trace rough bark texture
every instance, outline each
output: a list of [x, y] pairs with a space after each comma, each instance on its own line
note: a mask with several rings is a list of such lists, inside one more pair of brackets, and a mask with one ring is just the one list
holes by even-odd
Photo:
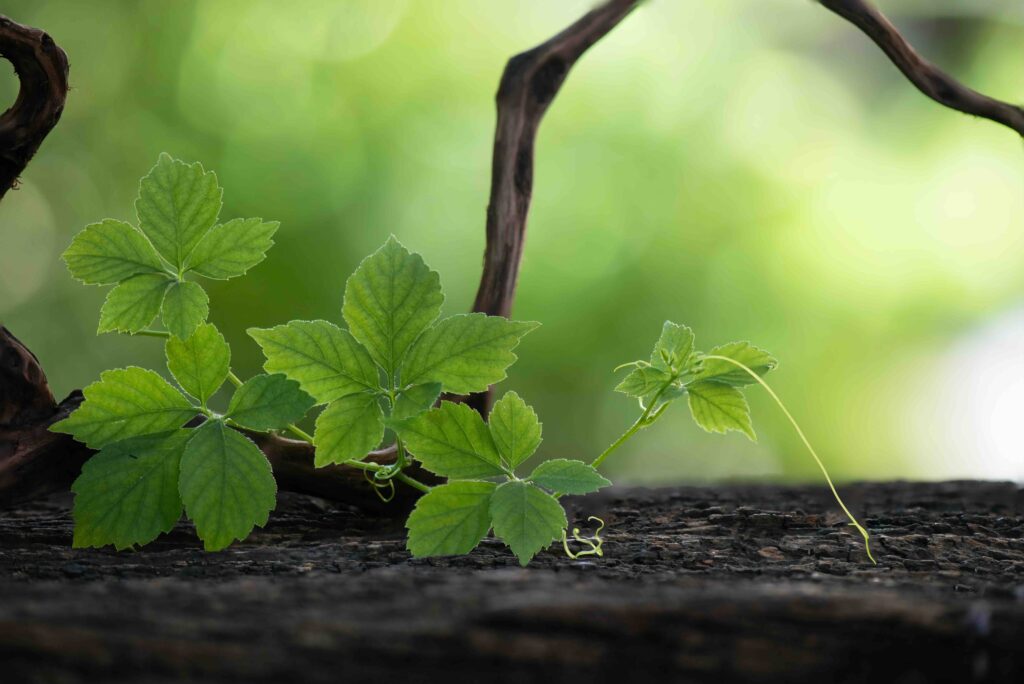
[[205, 555], [186, 524], [137, 553], [70, 549], [71, 527], [65, 498], [37, 501], [0, 517], [0, 652], [5, 682], [337, 681], [596, 682], [672, 681], [829, 682], [1010, 682], [1024, 678], [1024, 492], [1009, 483], [965, 483], [848, 485], [843, 491], [874, 533], [879, 566], [867, 563], [860, 544], [822, 487], [737, 487], [619, 490], [567, 502], [579, 525], [594, 513], [607, 520], [605, 558], [571, 561], [554, 546], [525, 570], [493, 539], [466, 558], [414, 561], [403, 549], [401, 522], [367, 518], [354, 509], [299, 495], [284, 495], [267, 528], [226, 552]]

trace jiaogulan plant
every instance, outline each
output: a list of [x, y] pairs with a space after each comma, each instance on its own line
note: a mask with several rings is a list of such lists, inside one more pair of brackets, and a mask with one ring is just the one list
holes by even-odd
[[[173, 528], [184, 510], [208, 551], [221, 550], [265, 524], [276, 500], [276, 484], [269, 462], [249, 434], [284, 431], [314, 445], [316, 467], [334, 464], [362, 469], [383, 499], [394, 491], [395, 481], [424, 492], [408, 519], [408, 550], [417, 557], [470, 553], [492, 529], [524, 566], [541, 550], [560, 538], [568, 556], [601, 555], [601, 537], [570, 536], [586, 550], [572, 552], [561, 496], [589, 494], [611, 484], [597, 468], [626, 441], [661, 418], [672, 403], [685, 395], [695, 422], [706, 431], [754, 433], [742, 388], [757, 383], [778, 399], [761, 377], [777, 365], [772, 355], [745, 342], [730, 343], [703, 353], [695, 350], [692, 330], [667, 321], [649, 359], [635, 362], [616, 390], [639, 400], [640, 416], [624, 434], [590, 463], [561, 458], [544, 461], [527, 474], [520, 467], [540, 446], [542, 426], [532, 408], [513, 391], [496, 401], [487, 422], [468, 405], [438, 398], [482, 392], [505, 378], [520, 340], [539, 325], [476, 313], [438, 319], [444, 297], [438, 275], [393, 237], [360, 264], [346, 284], [341, 312], [346, 328], [325, 320], [293, 321], [273, 328], [248, 330], [265, 355], [265, 372], [244, 382], [231, 371], [231, 348], [215, 326], [208, 322], [208, 297], [194, 276], [224, 280], [241, 275], [264, 259], [278, 224], [257, 219], [235, 219], [219, 224], [222, 191], [213, 172], [163, 155], [141, 182], [136, 206], [139, 227], [110, 219], [86, 226], [63, 255], [72, 276], [89, 285], [114, 285], [101, 309], [99, 330], [165, 338], [167, 365], [177, 388], [153, 371], [137, 367], [109, 370], [85, 390], [82, 406], [52, 427], [98, 450], [74, 484], [74, 546], [129, 548], [147, 543]], [[396, 461], [388, 466], [363, 460], [386, 439], [396, 447]], [[222, 413], [208, 404], [226, 380], [236, 388]], [[414, 463], [447, 481], [434, 487], [413, 478], [408, 471]], [[314, 407], [321, 407], [312, 436], [295, 425]], [[852, 517], [828, 479], [833, 494], [867, 544], [868, 534]], [[791, 416], [779, 402], [824, 473], [824, 467]], [[151, 328], [158, 315], [165, 330]]]

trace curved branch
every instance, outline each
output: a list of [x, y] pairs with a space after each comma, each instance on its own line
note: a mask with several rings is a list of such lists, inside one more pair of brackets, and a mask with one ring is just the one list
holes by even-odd
[[964, 113], [984, 118], [1005, 125], [1024, 137], [1024, 108], [994, 99], [967, 87], [920, 56], [889, 20], [867, 0], [819, 0], [820, 4], [855, 25], [877, 44], [892, 62], [918, 90], [941, 105]]
[[20, 90], [14, 105], [0, 116], [0, 197], [17, 184], [18, 178], [47, 135], [57, 123], [63, 111], [68, 89], [69, 62], [66, 55], [44, 31], [19, 24], [0, 15], [0, 55], [12, 62], [20, 83]]

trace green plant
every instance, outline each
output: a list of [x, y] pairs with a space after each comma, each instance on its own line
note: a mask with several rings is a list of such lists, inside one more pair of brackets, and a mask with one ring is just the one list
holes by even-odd
[[[360, 469], [385, 501], [398, 482], [423, 492], [408, 520], [408, 549], [416, 556], [466, 554], [493, 529], [523, 564], [560, 537], [568, 556], [601, 555], [601, 538], [571, 535], [585, 550], [571, 552], [562, 495], [590, 493], [610, 484], [596, 469], [627, 440], [659, 419], [674, 400], [686, 395], [695, 421], [707, 431], [754, 434], [742, 387], [757, 382], [777, 398], [761, 377], [776, 365], [771, 355], [743, 341], [715, 348], [708, 355], [695, 351], [692, 330], [667, 321], [650, 359], [624, 365], [633, 369], [615, 389], [640, 401], [641, 415], [625, 433], [591, 463], [559, 458], [540, 463], [525, 477], [518, 471], [542, 443], [542, 426], [532, 408], [512, 391], [496, 402], [487, 422], [468, 405], [439, 398], [485, 391], [505, 378], [520, 340], [539, 325], [476, 313], [439, 318], [443, 297], [439, 276], [393, 238], [362, 262], [346, 283], [342, 312], [346, 329], [322, 319], [247, 331], [264, 351], [266, 372], [243, 382], [230, 370], [230, 345], [207, 319], [207, 296], [190, 275], [224, 279], [240, 275], [263, 259], [278, 225], [251, 218], [217, 224], [222, 194], [213, 173], [164, 156], [142, 181], [136, 206], [139, 228], [112, 219], [86, 227], [63, 255], [73, 276], [88, 284], [115, 284], [103, 307], [99, 329], [164, 338], [168, 368], [178, 388], [153, 371], [135, 367], [107, 371], [84, 391], [84, 404], [53, 427], [98, 450], [74, 484], [75, 547], [113, 545], [119, 549], [145, 544], [172, 528], [185, 510], [207, 550], [219, 550], [264, 524], [275, 504], [276, 487], [269, 463], [251, 436], [283, 430], [314, 445], [316, 466], [339, 465]], [[396, 462], [385, 465], [362, 460], [383, 442], [395, 445]], [[223, 414], [210, 409], [208, 402], [227, 380], [236, 388]], [[408, 473], [414, 462], [446, 482], [431, 487]], [[312, 436], [295, 426], [314, 406], [321, 407]], [[160, 313], [166, 331], [149, 328]]]

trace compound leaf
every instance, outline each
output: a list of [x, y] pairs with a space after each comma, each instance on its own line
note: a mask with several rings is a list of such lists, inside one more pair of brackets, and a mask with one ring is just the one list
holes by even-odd
[[185, 262], [185, 269], [210, 278], [226, 280], [243, 274], [265, 259], [266, 253], [274, 243], [272, 238], [279, 226], [279, 222], [264, 222], [258, 218], [234, 219], [211, 229], [198, 243]]
[[426, 469], [438, 475], [455, 479], [473, 479], [504, 474], [500, 457], [489, 431], [480, 414], [465, 404], [442, 402], [439, 408], [432, 409], [412, 418], [393, 425], [408, 448], [422, 463]]
[[320, 467], [331, 464], [339, 464], [354, 459], [360, 459], [379, 445], [384, 435], [383, 415], [378, 398], [372, 394], [363, 393], [346, 396], [333, 402], [317, 417], [314, 434], [315, 456], [315, 466]]
[[[762, 377], [777, 366], [777, 360], [766, 351], [752, 345], [748, 342], [741, 341], [730, 343], [713, 348], [708, 354], [730, 358], [740, 362]], [[695, 375], [695, 380], [699, 381], [710, 380], [735, 386], [745, 386], [756, 382], [747, 372], [728, 362], [718, 359], [705, 359], [700, 372]]]
[[509, 466], [513, 469], [532, 455], [538, 448], [542, 440], [542, 426], [534, 410], [515, 392], [508, 392], [494, 404], [488, 419], [490, 433], [499, 452]]
[[180, 281], [172, 284], [166, 294], [161, 308], [163, 323], [171, 333], [182, 339], [189, 337], [199, 325], [205, 321], [209, 312], [209, 299], [205, 291], [199, 284], [189, 281]]
[[735, 387], [714, 381], [692, 383], [687, 388], [690, 409], [695, 422], [707, 432], [725, 433], [730, 430], [741, 431], [753, 441], [757, 441], [751, 422], [749, 407], [741, 391]]
[[565, 494], [580, 495], [590, 493], [611, 485], [611, 482], [598, 473], [596, 469], [582, 461], [565, 459], [553, 459], [540, 464], [528, 478], [536, 484], [552, 491]]
[[164, 271], [163, 265], [152, 245], [140, 231], [127, 223], [110, 218], [88, 226], [76, 235], [62, 257], [73, 277], [87, 284], [113, 284], [138, 274]]
[[398, 396], [390, 416], [391, 421], [398, 421], [413, 417], [431, 408], [437, 400], [441, 393], [442, 387], [440, 383], [425, 383], [427, 384], [414, 385], [402, 390]]
[[455, 481], [435, 488], [419, 499], [406, 524], [408, 531], [407, 547], [414, 557], [423, 557], [467, 554], [475, 548], [486, 535], [491, 526], [490, 499], [496, 487], [494, 483], [475, 481]]
[[204, 406], [209, 399], [221, 386], [229, 374], [231, 353], [230, 348], [225, 339], [213, 324], [205, 323], [197, 327], [192, 335], [183, 340], [177, 337], [169, 337], [165, 346], [168, 368], [181, 387], [187, 392], [198, 399]]
[[229, 403], [226, 417], [245, 428], [258, 431], [281, 429], [301, 419], [315, 404], [313, 398], [303, 391], [298, 383], [281, 374], [258, 375], [248, 380], [237, 389]]
[[121, 282], [109, 292], [101, 309], [98, 333], [113, 332], [124, 332], [135, 333], [148, 327], [159, 313], [167, 291], [173, 282], [166, 276], [159, 274], [144, 274], [131, 277]]
[[567, 526], [565, 511], [556, 499], [531, 483], [520, 481], [509, 481], [498, 486], [491, 497], [490, 510], [492, 524], [496, 535], [502, 538], [516, 556], [522, 566], [526, 566], [535, 554], [556, 539]]

